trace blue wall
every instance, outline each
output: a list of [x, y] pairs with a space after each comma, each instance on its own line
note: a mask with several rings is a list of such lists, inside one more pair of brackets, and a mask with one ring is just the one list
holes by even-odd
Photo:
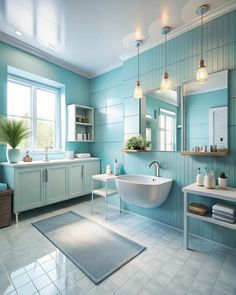
[[[41, 76], [59, 83], [65, 85], [65, 92], [66, 104], [70, 104], [74, 103], [87, 105], [89, 103], [90, 87], [90, 80], [60, 67], [52, 63], [46, 61], [33, 55], [27, 53], [12, 46], [6, 44], [0, 41], [0, 114], [6, 115], [6, 110], [7, 102], [6, 104], [7, 90], [7, 66], [11, 66], [28, 72], [36, 75]], [[66, 149], [69, 150], [71, 149], [77, 151], [87, 151], [89, 146], [85, 143], [66, 143]], [[6, 161], [5, 152], [5, 147], [2, 145], [0, 145], [0, 161]]]
[[200, 146], [209, 145], [209, 109], [212, 108], [226, 106], [228, 105], [228, 89], [221, 89], [219, 90], [211, 91], [203, 93], [192, 94], [185, 97], [186, 115], [186, 149], [191, 151], [193, 146]]
[[[124, 62], [123, 67], [117, 69], [93, 79], [91, 83], [91, 105], [96, 108], [96, 142], [90, 146], [90, 150], [93, 154], [102, 158], [103, 171], [107, 163], [112, 164], [116, 156], [124, 166], [125, 172], [131, 174], [153, 174], [154, 172], [147, 167], [152, 160], [158, 160], [161, 164], [161, 175], [175, 180], [171, 193], [166, 201], [161, 207], [153, 209], [144, 209], [125, 204], [125, 209], [154, 219], [178, 228], [183, 228], [183, 197], [180, 188], [195, 181], [198, 166], [204, 169], [205, 165], [214, 170], [217, 175], [221, 171], [225, 171], [228, 176], [229, 185], [236, 186], [236, 97], [236, 10], [204, 25], [204, 56], [209, 73], [229, 69], [229, 141], [230, 155], [224, 158], [210, 157], [199, 157], [183, 156], [178, 152], [150, 152], [134, 154], [130, 153], [123, 153], [124, 139], [131, 135], [139, 132], [139, 105], [138, 100], [132, 98], [136, 80], [136, 56]], [[198, 63], [200, 59], [200, 28], [197, 28], [169, 41], [168, 59], [168, 71], [173, 82], [181, 83], [194, 79]], [[144, 92], [159, 87], [164, 69], [164, 45], [160, 45], [140, 55], [141, 83]], [[190, 232], [236, 248], [236, 232], [225, 228], [194, 220], [190, 220]], [[115, 121], [111, 122], [108, 118], [111, 114], [110, 112], [114, 107], [119, 115], [113, 117]], [[115, 205], [118, 199], [114, 197], [110, 201]]]

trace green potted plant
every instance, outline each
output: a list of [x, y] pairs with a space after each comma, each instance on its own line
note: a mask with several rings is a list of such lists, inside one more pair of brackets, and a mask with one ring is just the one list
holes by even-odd
[[149, 144], [146, 140], [142, 135], [137, 135], [139, 136], [133, 136], [130, 138], [128, 140], [125, 147], [125, 150], [129, 150], [133, 151], [137, 150], [142, 151], [146, 149], [149, 145]]
[[17, 148], [23, 140], [27, 138], [30, 134], [29, 129], [23, 120], [18, 120], [10, 119], [1, 115], [0, 118], [0, 143], [5, 144], [11, 147], [7, 149], [6, 153], [7, 159], [10, 163], [15, 163], [19, 161], [20, 155], [20, 150], [21, 149]]
[[219, 188], [223, 189], [227, 189], [227, 177], [224, 172], [221, 172], [218, 178], [218, 184]]

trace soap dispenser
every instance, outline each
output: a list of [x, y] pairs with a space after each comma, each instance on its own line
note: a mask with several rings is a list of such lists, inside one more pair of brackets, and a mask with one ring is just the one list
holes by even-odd
[[198, 173], [196, 177], [196, 184], [199, 186], [203, 186], [204, 184], [204, 177], [202, 173], [201, 174], [201, 170], [202, 169], [198, 168]]
[[215, 188], [215, 179], [214, 172], [212, 171], [208, 171], [207, 167], [204, 169], [206, 169], [206, 173], [204, 177], [204, 187], [208, 189], [212, 189]]

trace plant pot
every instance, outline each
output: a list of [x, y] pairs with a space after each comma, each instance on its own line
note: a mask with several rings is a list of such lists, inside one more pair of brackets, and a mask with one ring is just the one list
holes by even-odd
[[11, 148], [9, 149], [7, 149], [6, 154], [8, 162], [12, 163], [16, 163], [19, 162], [21, 151], [20, 149], [14, 148], [16, 149]]
[[218, 178], [218, 185], [220, 189], [227, 189], [227, 178]]

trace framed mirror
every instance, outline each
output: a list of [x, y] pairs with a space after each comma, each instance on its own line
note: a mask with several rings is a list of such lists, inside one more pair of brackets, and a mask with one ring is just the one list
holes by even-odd
[[228, 71], [223, 71], [211, 74], [206, 82], [201, 83], [194, 81], [183, 84], [183, 98], [182, 102], [183, 108], [183, 149], [185, 153], [194, 154], [207, 154], [214, 153], [214, 155], [222, 155], [227, 154], [228, 150]]
[[144, 98], [141, 102], [141, 132], [149, 143], [147, 150], [154, 151], [181, 151], [181, 120], [181, 97], [180, 92], [181, 88], [178, 87], [172, 90], [163, 92], [158, 89], [156, 89], [145, 94]]

